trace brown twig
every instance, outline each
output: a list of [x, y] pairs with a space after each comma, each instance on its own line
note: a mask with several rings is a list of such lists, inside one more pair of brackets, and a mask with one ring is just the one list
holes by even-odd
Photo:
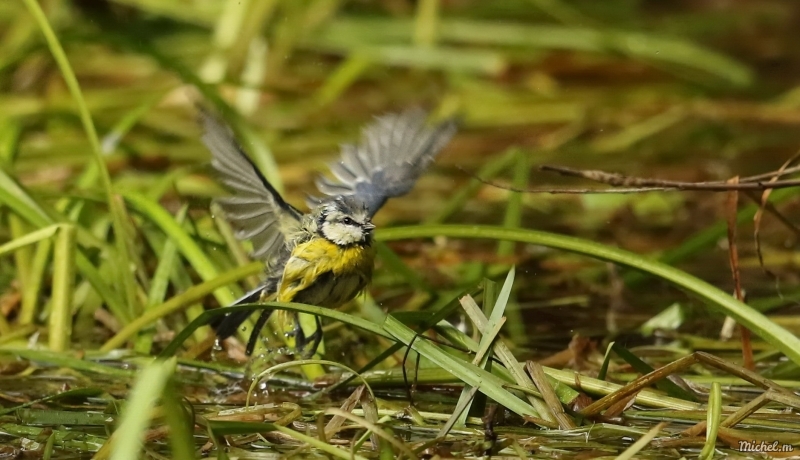
[[[669, 190], [729, 191], [734, 190], [763, 190], [793, 187], [800, 185], [800, 179], [776, 180], [764, 181], [765, 176], [761, 175], [745, 178], [734, 184], [722, 181], [690, 182], [643, 178], [615, 173], [610, 173], [597, 170], [582, 170], [559, 166], [543, 165], [538, 168], [543, 171], [555, 172], [566, 176], [583, 178], [589, 180], [610, 185], [616, 187], [645, 188], [641, 191]], [[777, 171], [766, 177], [781, 176], [786, 173]]]
[[[729, 246], [729, 261], [734, 283], [734, 297], [741, 302], [745, 301], [741, 284], [737, 240], [737, 224], [738, 190], [729, 190], [728, 193], [726, 206], [727, 226], [727, 234]], [[741, 334], [742, 352], [744, 367], [749, 370], [754, 370], [754, 365], [752, 347], [750, 337], [750, 331], [746, 327], [739, 325]], [[739, 180], [738, 176], [729, 180], [728, 183], [733, 184], [738, 184]]]
[[[760, 241], [760, 230], [764, 212], [768, 207], [774, 208], [768, 200], [772, 190], [768, 189], [762, 192], [759, 202], [759, 207], [754, 217], [754, 238], [756, 251], [760, 266], [764, 272], [766, 274], [774, 279], [777, 287], [779, 287], [779, 277], [766, 268], [763, 259]], [[800, 158], [800, 150], [780, 167], [775, 176], [771, 180], [772, 182], [777, 181], [779, 175], [785, 174], [785, 171], [798, 168], [789, 168], [789, 166]], [[784, 216], [778, 214], [779, 219]], [[790, 225], [790, 228], [794, 228], [794, 225]]]
[[622, 194], [667, 191], [701, 191], [722, 192], [731, 190], [754, 191], [760, 191], [800, 186], [800, 179], [778, 180], [776, 178], [800, 171], [800, 166], [793, 167], [741, 178], [738, 184], [730, 184], [724, 181], [687, 182], [645, 178], [624, 175], [596, 170], [582, 170], [559, 166], [549, 165], [541, 165], [538, 170], [552, 172], [571, 177], [577, 177], [609, 185], [615, 188], [604, 189], [590, 188], [521, 188], [495, 182], [481, 178], [459, 167], [461, 171], [482, 183], [505, 190], [522, 193], [577, 194]]
[[607, 408], [648, 386], [674, 373], [679, 372], [695, 364], [700, 363], [729, 373], [765, 390], [772, 390], [788, 401], [792, 401], [792, 407], [800, 404], [800, 398], [788, 390], [778, 385], [774, 382], [752, 371], [728, 362], [708, 353], [702, 352], [695, 352], [683, 357], [636, 379], [626, 385], [594, 402], [579, 412], [588, 417], [596, 415]]

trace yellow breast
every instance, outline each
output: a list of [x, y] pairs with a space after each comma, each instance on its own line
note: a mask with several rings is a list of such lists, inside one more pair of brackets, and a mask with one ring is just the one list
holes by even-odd
[[375, 251], [372, 246], [359, 246], [341, 247], [323, 238], [314, 238], [295, 247], [289, 260], [286, 264], [281, 282], [278, 289], [278, 300], [283, 302], [296, 301], [334, 308], [351, 299], [366, 286], [372, 275]]

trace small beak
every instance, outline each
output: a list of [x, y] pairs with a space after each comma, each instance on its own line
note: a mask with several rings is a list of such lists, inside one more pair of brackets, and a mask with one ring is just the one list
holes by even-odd
[[371, 222], [367, 222], [362, 225], [362, 229], [363, 228], [366, 230], [372, 230], [376, 228], [376, 226]]

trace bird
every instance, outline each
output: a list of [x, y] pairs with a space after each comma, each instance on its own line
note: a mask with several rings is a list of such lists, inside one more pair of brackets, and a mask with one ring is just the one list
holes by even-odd
[[[426, 112], [418, 107], [396, 113], [388, 113], [377, 117], [362, 129], [360, 143], [342, 145], [339, 159], [329, 165], [333, 178], [318, 176], [315, 183], [320, 195], [308, 195], [306, 201], [309, 210], [305, 213], [287, 202], [262, 174], [238, 143], [229, 128], [208, 110], [201, 110], [202, 141], [211, 154], [211, 164], [219, 181], [231, 194], [216, 200], [239, 240], [253, 243], [251, 257], [265, 261], [265, 277], [259, 286], [235, 301], [233, 305], [273, 301], [294, 302], [330, 308], [338, 308], [351, 300], [366, 288], [371, 280], [375, 258], [373, 217], [388, 199], [406, 194], [456, 132], [456, 120], [450, 119], [428, 126]], [[316, 316], [312, 327], [305, 326], [296, 313], [281, 310], [278, 323], [284, 330], [287, 345], [309, 357], [315, 353], [322, 339], [321, 323]], [[240, 311], [216, 316], [209, 322], [220, 341], [232, 336], [252, 312]], [[266, 308], [261, 313], [249, 338], [245, 351], [250, 356], [272, 311]]]

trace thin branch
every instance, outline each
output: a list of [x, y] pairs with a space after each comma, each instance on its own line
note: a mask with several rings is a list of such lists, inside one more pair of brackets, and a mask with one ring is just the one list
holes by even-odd
[[[657, 179], [643, 178], [595, 170], [582, 170], [559, 166], [543, 165], [539, 169], [543, 171], [555, 172], [565, 176], [578, 177], [616, 187], [625, 187], [642, 191], [683, 190], [716, 191], [745, 190], [762, 190], [794, 187], [800, 185], [800, 179], [793, 179], [764, 182], [760, 174], [757, 179], [748, 178], [747, 182], [742, 181], [734, 184], [723, 181], [695, 182], [676, 181]], [[772, 172], [770, 177], [782, 174], [779, 172]]]
[[599, 189], [595, 188], [519, 188], [484, 179], [459, 167], [458, 169], [481, 183], [505, 190], [522, 193], [579, 194], [623, 194], [668, 191], [700, 191], [723, 192], [734, 190], [747, 191], [761, 191], [800, 186], [800, 179], [782, 180], [776, 178], [800, 171], [800, 166], [793, 167], [742, 178], [739, 183], [733, 184], [721, 181], [687, 182], [635, 177], [595, 170], [582, 170], [559, 166], [547, 165], [541, 165], [538, 170], [558, 173], [565, 176], [582, 178], [609, 185], [616, 188]]

